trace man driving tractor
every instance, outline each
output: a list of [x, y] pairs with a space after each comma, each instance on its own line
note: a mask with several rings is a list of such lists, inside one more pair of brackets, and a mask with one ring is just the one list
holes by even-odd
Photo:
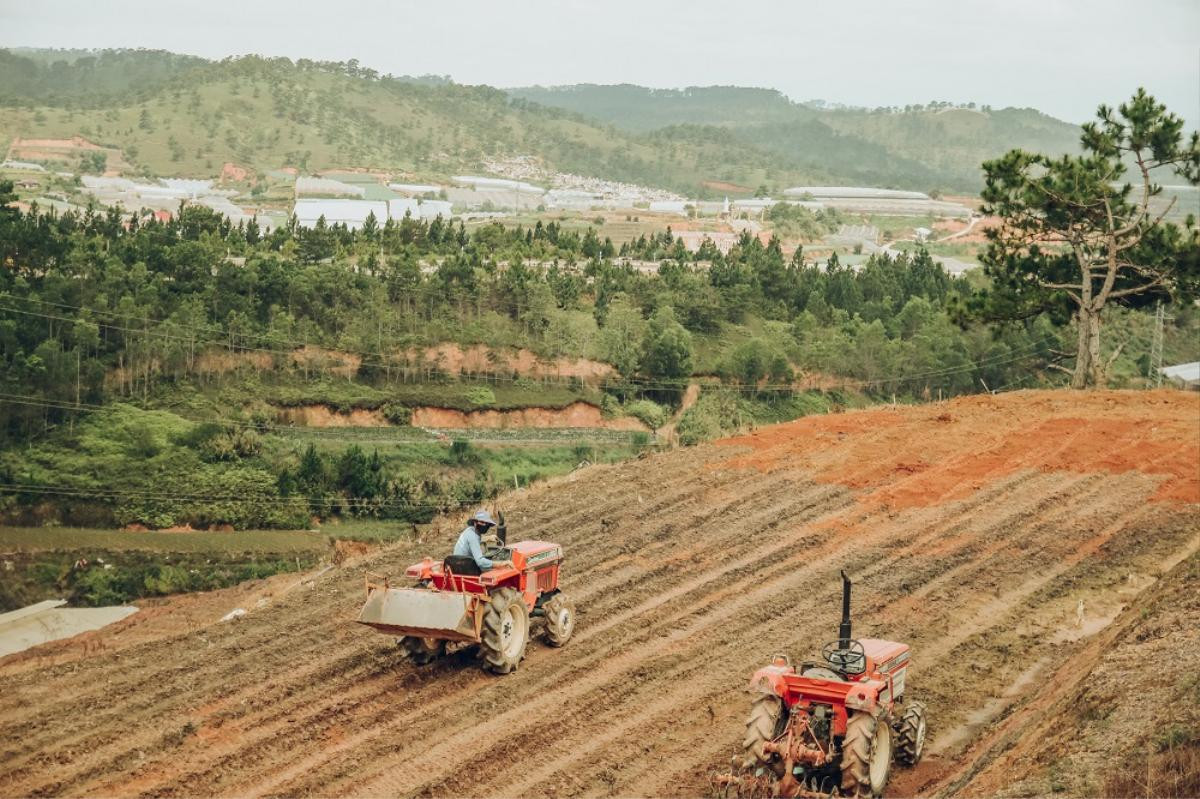
[[451, 557], [447, 559], [459, 574], [470, 573], [463, 568], [469, 569], [468, 563], [472, 562], [478, 570], [477, 574], [498, 567], [512, 567], [512, 562], [508, 560], [491, 560], [484, 555], [482, 540], [492, 528], [496, 526], [496, 522], [485, 509], [480, 509], [471, 518], [467, 527], [463, 529], [458, 538]]

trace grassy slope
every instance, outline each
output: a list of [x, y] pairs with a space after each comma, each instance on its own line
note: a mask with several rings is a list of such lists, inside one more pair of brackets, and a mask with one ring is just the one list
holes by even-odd
[[212, 177], [227, 160], [262, 172], [288, 165], [313, 170], [337, 167], [365, 167], [441, 178], [477, 166], [484, 156], [538, 154], [551, 168], [689, 190], [704, 180], [721, 179], [754, 184], [776, 169], [796, 180], [819, 175], [783, 163], [712, 128], [642, 137], [626, 134], [556, 109], [515, 106], [503, 92], [486, 87], [432, 86], [397, 80], [376, 80], [255, 57], [206, 65], [177, 74], [142, 101], [113, 102], [103, 108], [69, 110], [64, 107], [7, 107], [0, 109], [0, 137], [67, 137], [78, 133], [104, 145], [123, 148], [132, 161], [154, 174]]
[[726, 87], [678, 90], [591, 86], [501, 91], [488, 87], [377, 78], [372, 74], [252, 57], [219, 63], [200, 63], [163, 54], [143, 54], [122, 70], [63, 65], [58, 71], [97, 89], [91, 94], [71, 94], [70, 84], [27, 77], [33, 61], [9, 53], [0, 82], [0, 137], [67, 137], [77, 134], [124, 151], [137, 166], [155, 174], [212, 177], [227, 160], [263, 172], [285, 166], [314, 170], [342, 167], [364, 167], [434, 179], [477, 168], [486, 156], [536, 155], [550, 168], [716, 196], [701, 184], [710, 181], [775, 188], [807, 182], [879, 183], [924, 188], [977, 189], [979, 163], [1015, 145], [1057, 152], [1073, 148], [1078, 129], [1025, 108], [994, 111], [920, 111], [890, 114], [853, 110], [821, 110], [792, 103], [773, 90]]

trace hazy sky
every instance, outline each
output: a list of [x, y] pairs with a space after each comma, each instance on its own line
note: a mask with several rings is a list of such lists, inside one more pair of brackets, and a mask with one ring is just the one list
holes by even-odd
[[204, 0], [0, 0], [0, 46], [159, 48], [211, 57], [251, 53], [330, 60], [358, 59], [363, 65], [394, 74], [447, 74], [460, 82], [502, 86], [629, 82], [658, 87], [729, 84], [773, 87], [798, 100], [818, 98], [856, 105], [895, 105], [940, 100], [1035, 107], [1076, 123], [1090, 117], [1099, 102], [1117, 103], [1142, 84], [1194, 126], [1200, 117], [1200, 3], [1195, 0], [992, 0], [860, 0], [726, 2], [662, 0], [411, 1], [407, 0]]

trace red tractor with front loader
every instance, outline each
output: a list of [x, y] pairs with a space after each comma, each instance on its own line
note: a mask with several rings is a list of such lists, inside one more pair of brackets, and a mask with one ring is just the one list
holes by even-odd
[[453, 555], [438, 563], [428, 557], [408, 567], [405, 575], [418, 581], [411, 587], [392, 587], [386, 577], [367, 575], [367, 598], [357, 621], [386, 634], [399, 636], [398, 643], [417, 665], [427, 665], [446, 653], [449, 645], [476, 645], [484, 668], [499, 675], [515, 671], [524, 657], [534, 619], [544, 619], [543, 639], [555, 648], [566, 644], [574, 628], [575, 606], [559, 589], [559, 575], [564, 550], [556, 543], [534, 540], [506, 544], [506, 527], [501, 513], [496, 535], [485, 555], [493, 561], [509, 563], [475, 574]]
[[756, 671], [749, 682], [755, 696], [747, 723], [742, 754], [734, 757], [734, 772], [713, 778], [720, 795], [745, 799], [752, 797], [882, 797], [893, 761], [904, 766], [915, 766], [922, 754], [926, 729], [925, 706], [907, 699], [906, 680], [911, 648], [906, 644], [877, 639], [853, 639], [850, 614], [851, 582], [843, 571], [843, 610], [838, 639], [822, 646], [822, 662], [803, 662], [794, 667], [786, 655], [774, 655], [771, 664]]

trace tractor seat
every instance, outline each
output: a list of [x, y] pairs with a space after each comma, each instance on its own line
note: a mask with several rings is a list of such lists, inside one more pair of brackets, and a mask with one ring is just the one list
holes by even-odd
[[842, 681], [842, 677], [831, 669], [820, 666], [812, 666], [802, 670], [801, 676], [816, 679]]
[[445, 558], [443, 562], [443, 570], [450, 572], [457, 576], [476, 576], [481, 575], [482, 571], [473, 558], [468, 556], [450, 555]]

